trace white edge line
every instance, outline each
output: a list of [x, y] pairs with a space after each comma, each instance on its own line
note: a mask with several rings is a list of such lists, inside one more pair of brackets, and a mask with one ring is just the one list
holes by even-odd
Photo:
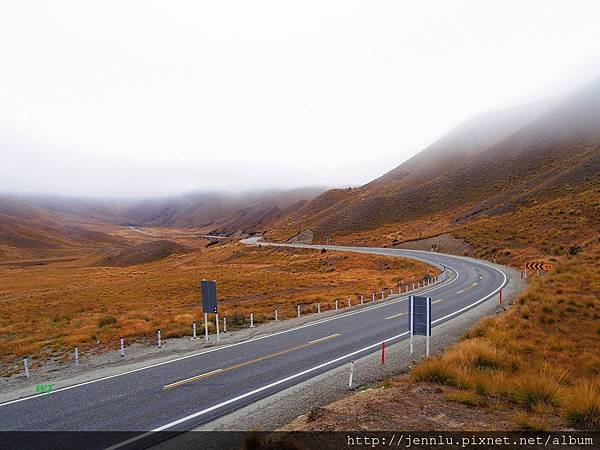
[[[60, 388], [47, 392], [11, 400], [0, 404], [0, 407], [7, 406], [12, 404], [34, 399], [79, 387], [134, 373], [172, 363], [237, 346], [250, 343], [271, 337], [324, 323], [331, 321], [374, 310], [398, 303], [406, 300], [409, 296], [405, 296], [390, 300], [373, 304], [366, 304], [361, 308], [354, 311], [346, 312], [288, 329], [273, 333], [226, 345], [214, 347], [191, 355], [187, 355], [150, 365], [91, 380]], [[419, 293], [427, 293], [448, 285], [457, 280], [458, 275], [449, 281], [445, 281], [428, 289], [422, 291]], [[457, 274], [456, 270], [449, 266], [446, 266]]]

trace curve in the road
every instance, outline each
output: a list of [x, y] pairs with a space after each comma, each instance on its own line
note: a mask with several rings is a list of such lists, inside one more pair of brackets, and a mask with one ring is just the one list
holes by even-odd
[[[390, 344], [408, 337], [408, 325], [405, 317], [407, 294], [401, 294], [387, 300], [286, 330], [237, 343], [213, 348], [194, 354], [72, 386], [67, 386], [47, 393], [0, 404], [0, 430], [77, 430], [144, 431], [183, 430], [192, 428], [339, 366], [348, 361], [378, 350], [383, 341]], [[495, 295], [508, 281], [503, 270], [487, 262], [469, 258], [411, 250], [323, 246], [327, 249], [413, 258], [444, 268], [440, 283], [421, 291], [434, 299], [435, 306], [432, 310], [434, 326], [465, 312]], [[111, 441], [108, 433], [101, 447], [124, 443]], [[271, 244], [320, 249], [324, 247], [295, 244]], [[147, 433], [141, 433], [132, 438], [129, 443], [143, 439]]]

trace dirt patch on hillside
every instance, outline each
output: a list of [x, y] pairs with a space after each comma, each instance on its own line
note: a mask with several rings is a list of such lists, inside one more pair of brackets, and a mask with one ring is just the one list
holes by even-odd
[[410, 381], [408, 374], [392, 380], [387, 380], [377, 387], [358, 392], [354, 395], [314, 410], [298, 418], [281, 429], [285, 431], [300, 431], [391, 430], [435, 430], [458, 431], [487, 430], [511, 430], [515, 428], [512, 409], [508, 404], [490, 404], [483, 408], [465, 403], [447, 401], [448, 396], [452, 395], [457, 390], [428, 383], [417, 383]]
[[302, 231], [287, 241], [285, 242], [290, 243], [311, 244], [312, 244], [314, 238], [314, 234], [313, 230], [308, 229], [310, 230], [306, 230]]
[[156, 241], [148, 242], [135, 245], [126, 248], [113, 251], [99, 259], [94, 265], [108, 267], [124, 267], [151, 262], [158, 261], [174, 254], [186, 253], [191, 249], [174, 241], [166, 240], [158, 240]]
[[405, 249], [431, 251], [437, 251], [445, 253], [460, 254], [470, 254], [474, 248], [471, 245], [462, 239], [456, 238], [450, 233], [446, 233], [427, 238], [396, 243], [393, 246]]

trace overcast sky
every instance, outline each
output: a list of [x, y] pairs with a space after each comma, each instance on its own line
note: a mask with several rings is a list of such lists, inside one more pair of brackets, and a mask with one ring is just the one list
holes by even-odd
[[342, 186], [363, 184], [393, 168], [463, 121], [480, 112], [535, 100], [567, 90], [600, 75], [600, 1], [349, 1], [123, 1], [4, 1], [0, 7], [0, 191], [122, 196], [169, 194], [199, 189], [238, 189], [316, 185]]

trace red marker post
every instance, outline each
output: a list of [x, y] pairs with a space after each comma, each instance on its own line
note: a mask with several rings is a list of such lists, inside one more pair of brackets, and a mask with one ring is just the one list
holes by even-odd
[[384, 365], [385, 363], [385, 342], [386, 341], [382, 342], [381, 355], [381, 364]]
[[499, 294], [499, 303], [502, 303], [502, 289], [500, 289]]

